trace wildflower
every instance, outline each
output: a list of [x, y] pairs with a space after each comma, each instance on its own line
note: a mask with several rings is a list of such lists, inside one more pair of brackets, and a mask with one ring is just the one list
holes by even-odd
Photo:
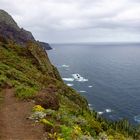
[[42, 112], [46, 110], [42, 107], [43, 106], [37, 105], [33, 107], [33, 112]]

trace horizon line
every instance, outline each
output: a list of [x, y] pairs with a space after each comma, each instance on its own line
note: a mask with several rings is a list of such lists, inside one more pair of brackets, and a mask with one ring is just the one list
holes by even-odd
[[140, 42], [135, 42], [137, 41], [133, 42], [126, 42], [122, 41], [120, 42], [51, 42], [48, 44], [104, 44], [102, 43], [107, 44], [114, 44], [112, 43], [117, 44], [140, 44]]

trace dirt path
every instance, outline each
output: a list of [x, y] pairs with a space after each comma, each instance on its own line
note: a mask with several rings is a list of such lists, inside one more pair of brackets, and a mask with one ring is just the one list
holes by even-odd
[[36, 124], [36, 125], [31, 121], [26, 119], [29, 114], [30, 114], [33, 103], [26, 102], [17, 100], [14, 96], [14, 91], [11, 89], [5, 89], [4, 92], [4, 100], [1, 106], [0, 107], [0, 140], [42, 140], [44, 131], [43, 130], [43, 126]]

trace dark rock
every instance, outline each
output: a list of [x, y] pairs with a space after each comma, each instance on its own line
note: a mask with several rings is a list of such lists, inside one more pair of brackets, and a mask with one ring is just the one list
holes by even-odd
[[19, 26], [17, 24], [13, 19], [6, 11], [2, 10], [0, 10], [0, 25], [1, 23], [5, 23], [5, 24], [12, 27], [16, 30], [20, 30]]
[[51, 50], [52, 49], [50, 45], [48, 43], [37, 41], [41, 47], [42, 47], [46, 50]]
[[3, 22], [0, 22], [0, 34], [4, 36], [6, 38], [14, 41], [19, 44], [24, 45], [26, 43], [28, 42], [26, 41], [35, 41], [35, 40], [31, 33], [23, 29], [17, 30], [14, 28], [8, 25]]
[[32, 34], [30, 33], [32, 32], [27, 31], [22, 28], [19, 28], [19, 26], [17, 24], [9, 14], [3, 10], [0, 10], [0, 34], [6, 38], [7, 39], [9, 39], [15, 41], [16, 43], [24, 45], [26, 42], [30, 40], [31, 41], [35, 41], [35, 40]]

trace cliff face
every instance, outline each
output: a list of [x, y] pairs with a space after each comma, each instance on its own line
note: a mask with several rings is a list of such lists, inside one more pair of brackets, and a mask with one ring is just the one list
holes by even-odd
[[[31, 32], [27, 31], [22, 28], [19, 28], [19, 26], [17, 24], [9, 14], [3, 10], [0, 10], [0, 34], [5, 37], [5, 38], [10, 39], [21, 45], [25, 46], [25, 44], [29, 41], [36, 41], [33, 36]], [[46, 49], [47, 50], [51, 49], [51, 47], [46, 43], [42, 42], [38, 42], [40, 46]]]
[[51, 50], [52, 49], [50, 45], [48, 43], [37, 41], [39, 45], [41, 45], [44, 49], [49, 50]]
[[0, 10], [0, 23], [5, 23], [6, 25], [10, 25], [9, 26], [14, 28], [15, 29], [19, 31], [20, 29], [17, 24], [13, 19], [6, 11], [2, 10]]

